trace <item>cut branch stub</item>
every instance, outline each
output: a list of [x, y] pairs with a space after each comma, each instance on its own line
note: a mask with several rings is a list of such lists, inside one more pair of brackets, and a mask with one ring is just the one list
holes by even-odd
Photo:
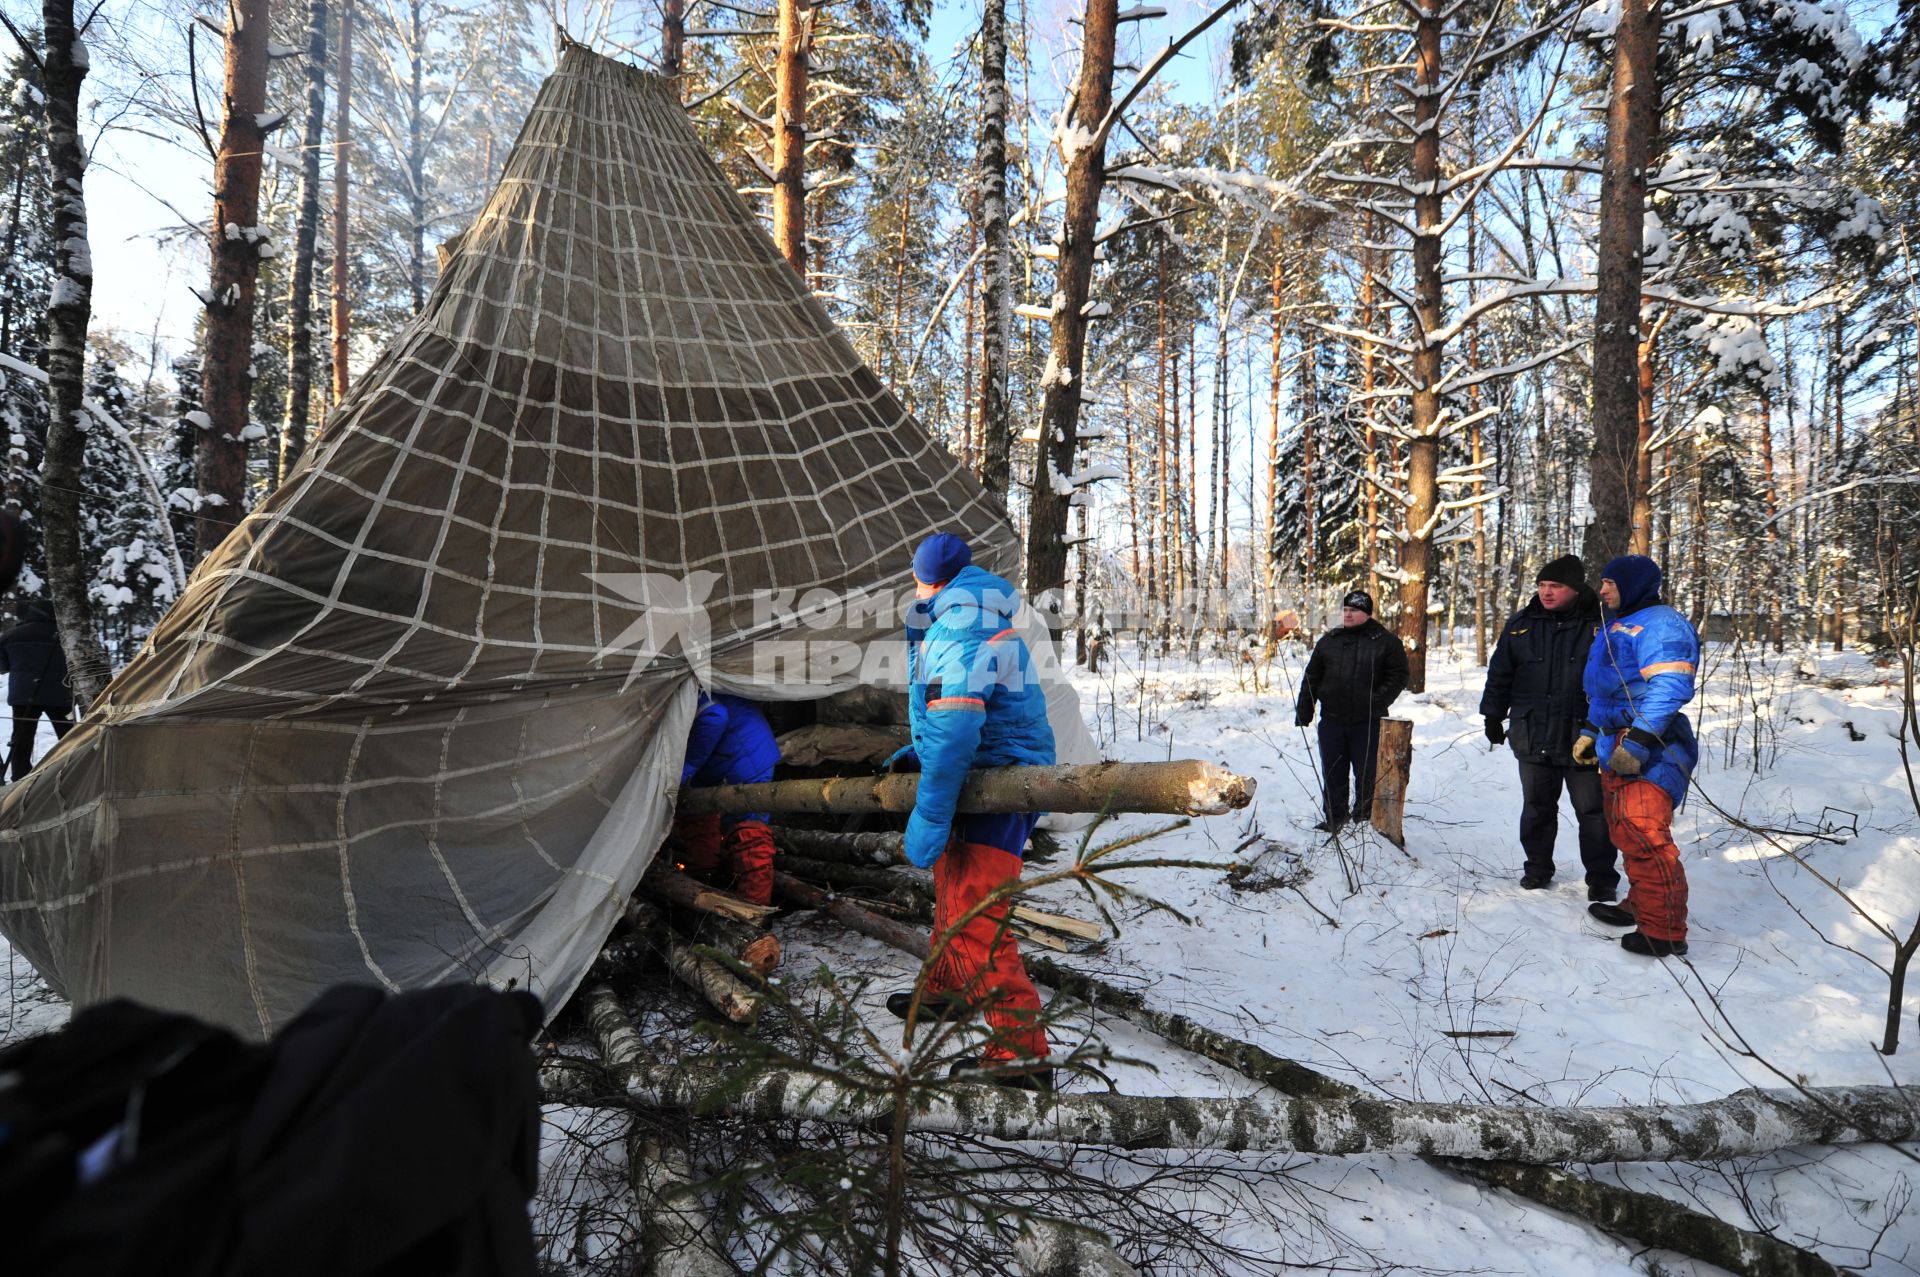
[[[1255, 781], [1204, 761], [1176, 761], [1161, 763], [1113, 763], [997, 768], [973, 772], [960, 793], [958, 811], [968, 813], [1043, 812], [1146, 812], [1197, 816], [1222, 814], [1248, 806], [1255, 790]], [[716, 812], [906, 813], [912, 811], [920, 777], [913, 774], [797, 780], [685, 790], [680, 796], [679, 811], [689, 814]]]

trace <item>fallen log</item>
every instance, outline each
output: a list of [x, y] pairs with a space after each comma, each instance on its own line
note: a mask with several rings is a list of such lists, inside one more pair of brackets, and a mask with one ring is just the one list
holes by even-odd
[[[683, 1150], [667, 1145], [637, 1123], [630, 1124], [627, 1145], [629, 1179], [635, 1197], [647, 1259], [641, 1270], [645, 1277], [733, 1277], [737, 1270], [708, 1241], [716, 1231], [698, 1197], [689, 1190], [693, 1174]], [[614, 1070], [630, 1065], [644, 1053], [643, 1042], [610, 986], [597, 984], [584, 990], [584, 1018], [601, 1053], [602, 1066]]]
[[[1325, 1155], [1406, 1154], [1539, 1164], [1716, 1160], [1766, 1154], [1797, 1146], [1911, 1141], [1920, 1137], [1920, 1111], [1897, 1086], [1864, 1086], [1812, 1090], [1748, 1090], [1707, 1103], [1658, 1107], [1506, 1107], [1354, 1098], [1340, 1100], [1039, 1094], [988, 1084], [957, 1083], [913, 1094], [904, 1123], [909, 1130], [1025, 1141], [1138, 1149], [1287, 1152]], [[695, 1059], [673, 1064], [637, 1063], [615, 1071], [629, 1102], [650, 1108], [727, 1113], [744, 1117], [821, 1121], [890, 1130], [895, 1119], [893, 1094], [791, 1070], [760, 1070], [743, 1088], [713, 1059]], [[556, 1095], [593, 1095], [574, 1070], [548, 1069]]]
[[884, 893], [902, 888], [919, 889], [924, 894], [931, 894], [931, 880], [924, 885], [892, 868], [815, 859], [783, 854], [778, 857], [778, 865], [784, 871], [825, 886], [836, 888], [850, 887], [867, 889]]
[[855, 864], [904, 864], [904, 834], [896, 831], [841, 832], [805, 829], [774, 825], [773, 835], [783, 851], [790, 850], [802, 856]]
[[1036, 1217], [1027, 1221], [1017, 1238], [1013, 1249], [1023, 1277], [1139, 1277], [1138, 1272], [1115, 1252], [1110, 1241], [1082, 1227], [1073, 1227], [1056, 1220]]
[[667, 918], [672, 927], [693, 943], [719, 950], [763, 976], [778, 968], [782, 958], [780, 940], [769, 930], [722, 914], [704, 913], [669, 905], [667, 909]]
[[[1210, 763], [1195, 761], [993, 768], [971, 773], [959, 796], [958, 811], [970, 813], [1039, 812], [1153, 812], [1194, 816], [1223, 814], [1249, 805], [1256, 782]], [[792, 780], [683, 790], [677, 810], [687, 814], [715, 812], [909, 813], [913, 808], [920, 776], [909, 774]]]
[[1543, 1166], [1525, 1165], [1507, 1161], [1476, 1161], [1432, 1158], [1433, 1164], [1588, 1221], [1607, 1232], [1704, 1261], [1745, 1277], [1841, 1277], [1841, 1270], [1814, 1253], [1764, 1234], [1737, 1227], [1668, 1199]]
[[683, 908], [730, 918], [759, 925], [778, 910], [772, 906], [758, 905], [725, 891], [706, 885], [656, 859], [641, 880], [641, 888], [664, 901]]
[[873, 913], [777, 869], [774, 874], [775, 896], [800, 906], [822, 912], [852, 930], [879, 940], [924, 960], [930, 951], [930, 939], [925, 933]]

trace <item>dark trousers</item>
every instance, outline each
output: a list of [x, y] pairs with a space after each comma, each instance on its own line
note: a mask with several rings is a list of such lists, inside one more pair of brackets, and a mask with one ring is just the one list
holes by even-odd
[[1596, 768], [1523, 761], [1518, 762], [1523, 800], [1519, 837], [1525, 856], [1525, 872], [1550, 879], [1554, 873], [1554, 852], [1559, 816], [1559, 799], [1564, 784], [1576, 817], [1580, 855], [1588, 888], [1615, 892], [1619, 883], [1615, 850], [1609, 837], [1600, 776]]
[[10, 774], [13, 781], [21, 780], [31, 768], [34, 743], [39, 719], [43, 713], [51, 720], [57, 739], [62, 738], [73, 727], [71, 706], [57, 708], [37, 705], [10, 705], [13, 723], [10, 747]]
[[[1352, 724], [1328, 723], [1323, 716], [1318, 725], [1318, 739], [1322, 764], [1326, 820], [1333, 825], [1349, 820], [1370, 820], [1375, 784], [1380, 719]], [[1353, 779], [1354, 801], [1350, 810], [1348, 804], [1350, 771]]]

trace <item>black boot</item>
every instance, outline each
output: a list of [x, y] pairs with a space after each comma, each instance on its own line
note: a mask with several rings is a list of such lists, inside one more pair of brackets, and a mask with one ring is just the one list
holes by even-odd
[[1000, 1059], [996, 1060], [961, 1058], [951, 1066], [949, 1076], [951, 1080], [986, 1083], [1040, 1092], [1051, 1092], [1054, 1088], [1054, 1070], [1050, 1067], [1025, 1060]]
[[1588, 890], [1588, 897], [1590, 902], [1605, 903], [1614, 903], [1617, 899], [1617, 887], [1601, 887], [1589, 885]]
[[1629, 952], [1644, 956], [1663, 958], [1671, 956], [1683, 956], [1689, 951], [1686, 941], [1668, 941], [1647, 936], [1638, 929], [1622, 937], [1620, 941], [1622, 948]]
[[1612, 903], [1597, 901], [1589, 904], [1588, 911], [1593, 918], [1607, 925], [1616, 926], [1637, 926], [1637, 918], [1634, 914]]
[[1531, 890], [1544, 888], [1550, 886], [1552, 881], [1551, 875], [1543, 875], [1533, 871], [1526, 871], [1518, 882], [1523, 889]]
[[1313, 826], [1316, 831], [1328, 834], [1338, 834], [1344, 827], [1345, 821], [1324, 819]]
[[[964, 1018], [969, 1009], [968, 1003], [954, 994], [925, 993], [921, 998], [920, 1019], [929, 1022], [943, 1022], [950, 1019]], [[913, 990], [889, 994], [886, 1004], [888, 1011], [896, 1017], [904, 1021], [907, 1017], [913, 999]]]

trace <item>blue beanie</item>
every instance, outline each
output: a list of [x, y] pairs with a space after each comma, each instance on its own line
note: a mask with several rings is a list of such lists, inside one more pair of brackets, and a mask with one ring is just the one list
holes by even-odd
[[1618, 615], [1625, 615], [1658, 600], [1663, 582], [1662, 571], [1655, 561], [1645, 555], [1626, 555], [1611, 559], [1600, 573], [1601, 580], [1613, 580], [1618, 590], [1621, 604], [1613, 611]]
[[971, 564], [971, 553], [965, 541], [951, 534], [939, 533], [927, 537], [915, 551], [912, 560], [912, 572], [917, 581], [927, 585], [939, 585], [947, 582]]

